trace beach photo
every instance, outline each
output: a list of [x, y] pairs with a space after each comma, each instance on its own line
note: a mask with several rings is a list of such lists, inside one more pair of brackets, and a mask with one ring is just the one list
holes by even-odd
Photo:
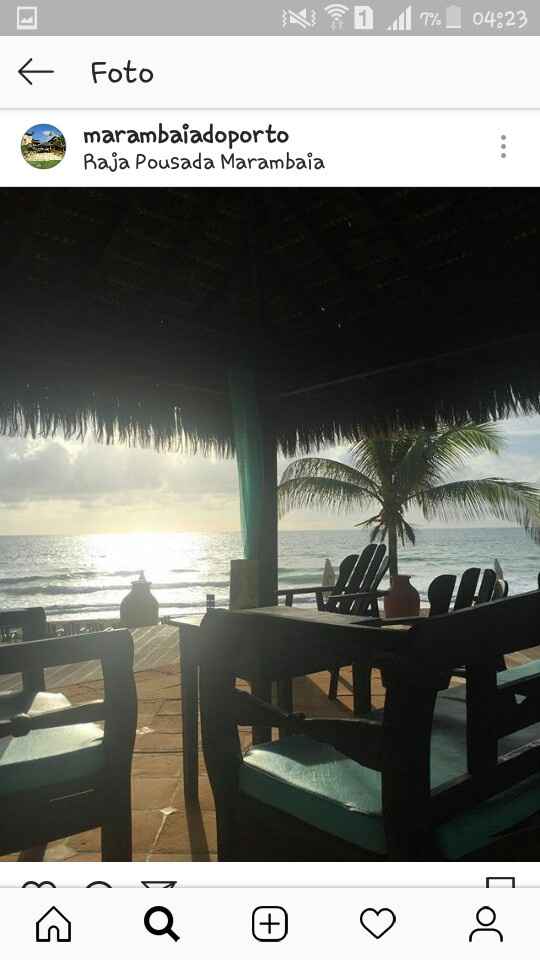
[[36, 124], [24, 133], [21, 143], [21, 153], [26, 162], [37, 169], [48, 169], [57, 166], [64, 158], [66, 151], [66, 144], [65, 137], [59, 129], [49, 124]]
[[[282, 862], [511, 861], [540, 859], [540, 335], [537, 329], [540, 192], [533, 189], [1, 189], [3, 373], [0, 383], [0, 812], [0, 861]], [[62, 132], [44, 124], [29, 129], [21, 145], [25, 159], [42, 168], [58, 163], [66, 151]]]

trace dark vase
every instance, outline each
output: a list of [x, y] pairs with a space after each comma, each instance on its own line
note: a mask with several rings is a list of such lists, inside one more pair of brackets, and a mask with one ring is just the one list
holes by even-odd
[[391, 577], [391, 586], [389, 591], [384, 597], [384, 610], [386, 618], [393, 618], [418, 616], [420, 611], [420, 597], [418, 591], [410, 584], [410, 575], [395, 575]]
[[159, 603], [150, 591], [151, 584], [146, 580], [142, 571], [139, 580], [133, 581], [130, 592], [122, 601], [120, 605], [120, 622], [123, 627], [133, 628], [158, 624], [159, 612]]

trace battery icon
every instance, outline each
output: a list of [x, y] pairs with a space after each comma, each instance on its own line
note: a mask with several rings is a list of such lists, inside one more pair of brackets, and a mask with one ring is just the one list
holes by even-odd
[[455, 5], [451, 5], [446, 8], [446, 29], [451, 30], [457, 30], [462, 28], [462, 7]]

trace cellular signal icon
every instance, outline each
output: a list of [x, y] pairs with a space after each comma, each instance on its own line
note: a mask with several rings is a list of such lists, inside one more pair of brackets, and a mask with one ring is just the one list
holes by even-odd
[[400, 14], [386, 29], [390, 32], [410, 32], [412, 29], [412, 5], [408, 5]]
[[331, 27], [332, 31], [341, 30], [343, 29], [343, 22], [346, 15], [350, 11], [349, 7], [339, 3], [333, 3], [328, 5], [324, 9], [325, 11], [331, 19]]

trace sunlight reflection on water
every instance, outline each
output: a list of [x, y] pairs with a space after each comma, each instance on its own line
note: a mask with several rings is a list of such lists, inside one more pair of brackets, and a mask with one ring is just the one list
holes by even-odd
[[[120, 602], [142, 569], [153, 585], [152, 589], [160, 604], [160, 615], [195, 612], [204, 609], [206, 593], [215, 593], [217, 605], [228, 602], [229, 560], [242, 555], [240, 534], [159, 533], [155, 534], [116, 534], [73, 537], [0, 537], [0, 609], [11, 609], [27, 606], [44, 606], [50, 619], [69, 619], [117, 616]], [[467, 566], [491, 566], [497, 556], [514, 593], [535, 588], [540, 562], [540, 549], [520, 530], [509, 528], [470, 528], [466, 529], [422, 529], [417, 531], [417, 545], [401, 551], [400, 570], [413, 576], [413, 582], [424, 598], [429, 582], [441, 572], [460, 574]], [[285, 532], [280, 533], [280, 587], [319, 584], [325, 560], [328, 556], [336, 568], [348, 553], [359, 552], [368, 541], [365, 532], [354, 530]]]

